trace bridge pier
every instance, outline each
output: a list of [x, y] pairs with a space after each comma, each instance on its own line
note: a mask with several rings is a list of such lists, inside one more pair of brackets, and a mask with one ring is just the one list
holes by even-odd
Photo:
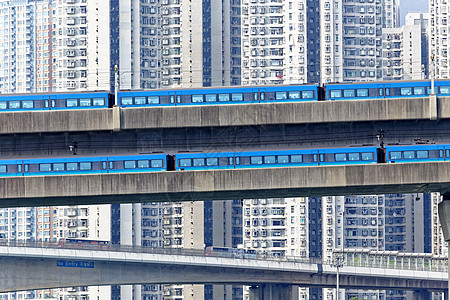
[[[443, 201], [438, 204], [438, 212], [442, 230], [444, 236], [444, 240], [448, 243], [448, 253], [449, 259], [450, 257], [450, 194], [445, 194], [442, 196], [442, 200]], [[447, 300], [450, 293], [450, 285], [449, 283], [447, 293], [444, 294], [444, 299]], [[450, 259], [448, 260], [449, 272], [450, 270]], [[449, 280], [450, 283], [450, 271], [448, 274]]]
[[256, 286], [251, 286], [249, 290], [249, 300], [298, 300], [298, 286], [289, 285], [285, 284], [264, 284]]
[[426, 300], [430, 299], [430, 292], [426, 290], [417, 290], [413, 292], [413, 300]]

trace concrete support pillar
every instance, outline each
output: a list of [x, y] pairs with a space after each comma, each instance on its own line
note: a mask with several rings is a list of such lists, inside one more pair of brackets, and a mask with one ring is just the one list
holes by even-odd
[[413, 300], [426, 300], [430, 299], [430, 292], [426, 290], [417, 290], [413, 292]]
[[264, 285], [254, 286], [250, 287], [249, 292], [249, 300], [298, 300], [298, 287], [296, 286], [280, 284], [262, 284]]
[[[448, 244], [448, 256], [450, 257], [450, 194], [445, 194], [441, 197], [443, 201], [438, 204], [438, 212], [442, 230], [444, 236], [444, 240], [449, 243]], [[448, 299], [448, 295], [450, 294], [450, 283], [447, 292], [447, 296], [446, 299]], [[449, 272], [450, 270], [450, 259], [448, 260]], [[450, 272], [448, 273], [449, 283], [450, 281]]]

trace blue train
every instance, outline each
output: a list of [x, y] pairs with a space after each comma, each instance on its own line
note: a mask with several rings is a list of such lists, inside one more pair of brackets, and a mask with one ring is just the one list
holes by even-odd
[[398, 162], [445, 161], [450, 161], [450, 145], [432, 145], [387, 146], [382, 153], [384, 157], [380, 157], [379, 147], [352, 147], [346, 148], [295, 150], [252, 151], [244, 152], [209, 152], [205, 153], [147, 154], [115, 156], [89, 157], [74, 156], [61, 158], [55, 158], [8, 160], [0, 160], [0, 177], [11, 176], [31, 176], [54, 175], [83, 174], [114, 173], [167, 171], [234, 169], [308, 166], [331, 165], [366, 164], [381, 162], [393, 163]]
[[[387, 81], [385, 82], [370, 82], [326, 84], [322, 86], [315, 84], [291, 85], [231, 87], [222, 87], [191, 89], [178, 89], [127, 91], [118, 92], [117, 106], [126, 107], [180, 106], [185, 105], [210, 105], [285, 102], [340, 100], [369, 99], [383, 99], [413, 97], [423, 97], [431, 94], [431, 81]], [[112, 107], [115, 102], [114, 95], [106, 92], [53, 93], [0, 95], [0, 111], [21, 111], [71, 109], [104, 108]], [[439, 96], [450, 96], [450, 80], [436, 80], [435, 85], [435, 93]]]

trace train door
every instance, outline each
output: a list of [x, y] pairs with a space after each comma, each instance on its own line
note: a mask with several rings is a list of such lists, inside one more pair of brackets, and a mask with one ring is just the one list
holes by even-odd
[[170, 105], [176, 105], [180, 103], [181, 103], [181, 95], [179, 95], [174, 91], [169, 91], [169, 93]]
[[175, 161], [175, 155], [167, 155], [166, 158], [166, 170], [169, 171], [174, 171], [176, 170]]
[[[386, 86], [383, 84], [377, 84], [377, 89], [376, 94], [377, 92], [377, 98], [386, 98]], [[388, 90], [389, 92], [389, 87]]]

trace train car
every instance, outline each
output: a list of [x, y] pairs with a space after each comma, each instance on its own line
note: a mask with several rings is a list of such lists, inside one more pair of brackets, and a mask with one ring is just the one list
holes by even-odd
[[217, 169], [250, 168], [273, 167], [300, 166], [304, 166], [317, 165], [317, 159], [315, 162], [313, 157], [317, 157], [318, 153], [317, 150], [310, 149], [308, 150], [285, 150], [263, 151], [233, 152], [220, 152], [216, 153], [212, 152], [198, 153], [182, 153], [176, 154], [176, 160], [175, 164], [176, 170], [194, 170]]
[[318, 165], [331, 165], [354, 164], [368, 164], [377, 162], [377, 147], [349, 147], [347, 148], [341, 148], [319, 149], [318, 152], [319, 152]]
[[45, 110], [74, 109], [105, 108], [109, 108], [113, 99], [109, 92], [79, 92], [77, 93], [47, 93], [25, 94], [16, 94], [0, 95], [0, 112], [5, 111], [22, 111]]
[[433, 161], [445, 161], [450, 160], [450, 145], [442, 145], [433, 144], [429, 145], [415, 145], [393, 146], [386, 146], [386, 150], [387, 162], [391, 163], [400, 162], [410, 162]]
[[[330, 84], [325, 84], [326, 92], [326, 100], [350, 100], [373, 99], [385, 99], [417, 97], [425, 97], [431, 94], [431, 80], [411, 81], [395, 81], [373, 82], [342, 83]], [[435, 80], [435, 94], [438, 96], [450, 96], [450, 81], [446, 80]]]
[[77, 247], [75, 248], [82, 248], [109, 249], [110, 247], [110, 241], [94, 240], [83, 239], [67, 238], [60, 238], [58, 241], [58, 247], [63, 248], [67, 246], [71, 248]]
[[231, 104], [254, 103], [310, 101], [319, 101], [318, 84], [305, 84], [303, 85], [280, 85], [274, 86], [222, 87], [189, 89], [184, 89], [127, 91], [118, 91], [118, 105], [122, 107], [170, 106], [179, 105], [212, 105]]
[[226, 152], [216, 153], [212, 152], [200, 153], [188, 153], [176, 154], [176, 161], [175, 165], [177, 170], [193, 170], [216, 169], [226, 169], [283, 167], [311, 166], [320, 165], [347, 164], [365, 164], [377, 162], [376, 151], [377, 147], [350, 147], [348, 148], [316, 149], [290, 150], [256, 151], [240, 152]]
[[108, 173], [146, 172], [159, 171], [166, 171], [166, 154], [144, 154], [142, 155], [114, 156], [104, 157], [85, 157], [77, 156], [53, 158], [30, 159], [16, 160], [0, 160], [0, 176], [31, 176], [54, 175], [89, 174]]

